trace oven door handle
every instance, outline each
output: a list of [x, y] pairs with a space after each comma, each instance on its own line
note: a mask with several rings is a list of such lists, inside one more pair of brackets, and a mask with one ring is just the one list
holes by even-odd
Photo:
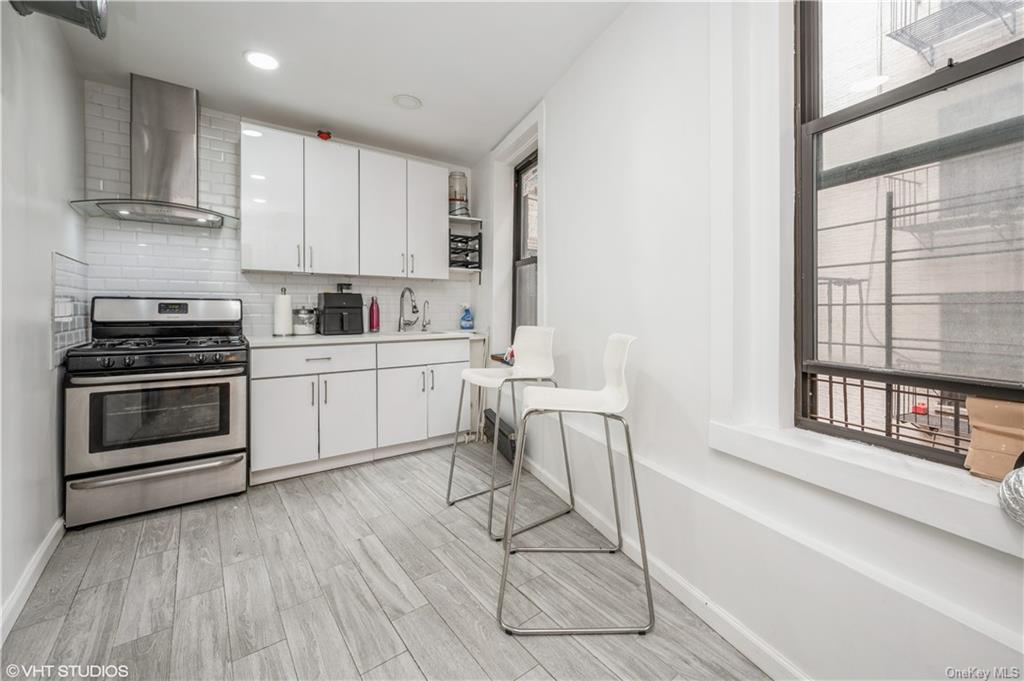
[[70, 482], [69, 486], [75, 490], [82, 490], [102, 488], [143, 481], [176, 476], [191, 473], [198, 471], [224, 467], [238, 463], [244, 458], [244, 454], [238, 454], [233, 457], [198, 463], [188, 466], [177, 468], [173, 468], [93, 481]]
[[245, 373], [245, 367], [231, 367], [215, 369], [144, 374], [130, 374], [114, 376], [72, 376], [69, 381], [73, 385], [103, 385], [188, 379], [194, 379], [238, 375]]

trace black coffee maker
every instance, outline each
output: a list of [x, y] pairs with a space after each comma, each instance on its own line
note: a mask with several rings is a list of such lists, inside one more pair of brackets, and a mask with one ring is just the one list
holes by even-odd
[[364, 332], [363, 321], [363, 300], [361, 294], [344, 291], [335, 293], [319, 293], [318, 298], [318, 332], [323, 335], [360, 334]]

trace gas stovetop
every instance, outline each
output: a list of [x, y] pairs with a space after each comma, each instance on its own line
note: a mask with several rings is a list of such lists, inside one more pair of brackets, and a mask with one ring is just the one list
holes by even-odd
[[69, 350], [67, 354], [67, 369], [70, 374], [89, 372], [118, 373], [139, 373], [147, 371], [200, 369], [210, 365], [244, 365], [248, 358], [248, 344], [241, 332], [241, 301], [220, 299], [182, 299], [110, 298], [96, 297], [92, 305], [92, 342]]
[[127, 337], [99, 338], [95, 339], [89, 344], [75, 348], [75, 352], [104, 353], [121, 353], [158, 352], [188, 348], [246, 348], [246, 338], [240, 336], [231, 336], [161, 337]]
[[243, 335], [233, 336], [154, 338], [96, 338], [92, 343], [69, 350], [67, 354], [67, 366], [69, 373], [116, 370], [134, 372], [157, 369], [186, 368], [216, 365], [245, 363], [247, 359], [247, 342]]

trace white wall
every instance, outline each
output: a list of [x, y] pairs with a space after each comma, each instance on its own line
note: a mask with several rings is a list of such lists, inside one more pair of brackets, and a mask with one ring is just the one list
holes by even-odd
[[[770, 674], [780, 677], [850, 679], [945, 678], [947, 667], [1022, 665], [1024, 609], [1020, 529], [998, 512], [993, 484], [971, 479], [966, 472], [790, 429], [792, 410], [792, 7], [786, 4], [632, 5], [580, 58], [544, 98], [545, 133], [541, 140], [544, 285], [542, 323], [556, 327], [557, 378], [564, 387], [600, 387], [601, 354], [607, 334], [621, 330], [638, 336], [629, 367], [633, 398], [630, 410], [648, 544], [657, 577]], [[600, 418], [568, 418], [578, 503], [583, 513], [612, 532]], [[541, 420], [528, 443], [535, 470], [557, 486], [559, 447], [553, 420]], [[979, 514], [984, 529], [959, 521], [921, 490], [941, 488]], [[813, 462], [819, 479], [806, 483], [804, 472], [762, 460], [770, 451], [778, 460]], [[844, 475], [825, 465], [841, 453], [856, 457], [858, 475]], [[628, 522], [627, 551], [636, 556], [634, 523]], [[616, 437], [620, 474], [626, 474], [621, 439]], [[626, 485], [620, 484], [624, 512], [632, 512]]]
[[60, 372], [50, 368], [51, 260], [53, 250], [81, 259], [84, 251], [83, 223], [66, 202], [83, 194], [83, 161], [81, 80], [77, 77], [68, 49], [53, 19], [37, 15], [21, 19], [6, 2], [2, 10], [2, 133], [3, 137], [2, 286], [2, 581], [5, 634], [10, 625], [9, 616], [22, 605], [15, 601], [28, 595], [19, 590], [33, 585], [25, 574], [59, 521], [62, 508], [59, 433]]

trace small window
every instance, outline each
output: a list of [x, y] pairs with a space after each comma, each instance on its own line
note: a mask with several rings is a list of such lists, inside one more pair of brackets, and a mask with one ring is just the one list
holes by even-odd
[[537, 266], [538, 244], [538, 178], [539, 170], [537, 153], [535, 152], [515, 168], [514, 194], [515, 198], [514, 217], [513, 280], [512, 331], [513, 335], [519, 325], [537, 325]]
[[971, 439], [967, 395], [1024, 401], [1024, 42], [1010, 28], [1021, 22], [1022, 7], [1014, 3], [880, 2], [797, 3], [800, 132], [797, 137], [798, 384], [796, 421], [800, 426], [860, 439], [940, 462], [961, 466]]

